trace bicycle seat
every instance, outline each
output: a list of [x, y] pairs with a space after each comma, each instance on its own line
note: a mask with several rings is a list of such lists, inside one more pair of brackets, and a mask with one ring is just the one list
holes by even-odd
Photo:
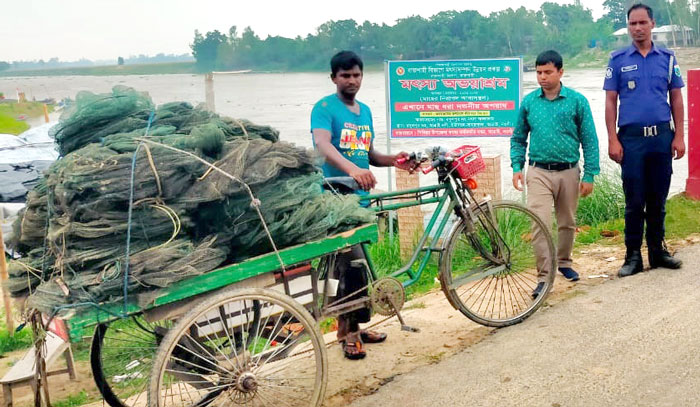
[[352, 177], [348, 176], [341, 176], [337, 177], [332, 177], [324, 178], [324, 188], [331, 191], [336, 191], [342, 194], [346, 194], [353, 193], [358, 190], [361, 189], [359, 185]]

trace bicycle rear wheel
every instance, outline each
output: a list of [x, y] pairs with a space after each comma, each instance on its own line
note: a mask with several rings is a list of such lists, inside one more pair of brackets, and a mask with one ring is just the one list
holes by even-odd
[[[440, 262], [440, 279], [442, 288], [451, 305], [473, 321], [486, 326], [501, 327], [518, 323], [536, 311], [543, 303], [553, 284], [556, 268], [555, 250], [549, 230], [537, 215], [517, 202], [500, 201], [476, 210], [477, 218], [475, 223], [467, 223], [462, 219], [454, 226], [446, 242]], [[533, 292], [540, 283], [544, 283], [539, 295], [533, 299]]]

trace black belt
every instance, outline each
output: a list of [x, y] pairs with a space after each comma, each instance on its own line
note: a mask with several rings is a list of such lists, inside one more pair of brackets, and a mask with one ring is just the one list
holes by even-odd
[[648, 126], [632, 125], [626, 125], [619, 128], [618, 135], [626, 136], [653, 137], [657, 135], [662, 132], [671, 130], [671, 126], [669, 122], [663, 122]]
[[539, 168], [551, 171], [561, 171], [570, 169], [576, 167], [578, 164], [578, 162], [568, 163], [551, 163], [537, 162], [529, 159], [529, 165]]

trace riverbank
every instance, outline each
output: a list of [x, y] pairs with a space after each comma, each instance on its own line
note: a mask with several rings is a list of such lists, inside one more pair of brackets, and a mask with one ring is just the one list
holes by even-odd
[[[3, 101], [0, 105], [0, 134], [10, 134], [17, 135], [27, 130], [31, 127], [31, 123], [44, 115], [43, 103], [35, 102], [22, 102], [22, 103]], [[48, 113], [54, 110], [52, 105], [48, 105]]]
[[174, 74], [192, 74], [196, 73], [195, 62], [179, 62], [177, 63], [141, 64], [85, 67], [65, 68], [38, 70], [8, 71], [0, 72], [0, 77], [26, 77], [49, 76], [101, 76], [124, 75], [151, 75]]
[[[194, 62], [179, 62], [173, 63], [123, 65], [49, 69], [43, 70], [9, 71], [0, 72], [0, 77], [26, 77], [49, 76], [102, 76], [125, 75], [155, 75], [178, 74], [198, 74]], [[587, 69], [604, 68], [608, 62], [610, 51], [597, 48], [593, 48], [582, 52], [575, 56], [565, 58], [565, 68], [570, 69]], [[700, 48], [675, 48], [676, 55], [683, 70], [700, 67]], [[255, 73], [284, 73], [317, 72], [326, 70], [303, 69], [282, 71], [260, 68], [251, 70]], [[383, 71], [383, 64], [369, 64], [365, 67], [365, 71]], [[525, 66], [534, 66], [535, 56], [527, 56], [523, 58]]]

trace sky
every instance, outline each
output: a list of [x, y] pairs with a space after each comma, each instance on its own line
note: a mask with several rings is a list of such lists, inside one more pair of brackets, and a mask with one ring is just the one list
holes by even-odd
[[[195, 28], [203, 33], [217, 29], [225, 34], [233, 24], [242, 32], [244, 27], [250, 26], [260, 38], [277, 35], [291, 38], [315, 33], [318, 26], [329, 20], [355, 19], [359, 23], [368, 20], [375, 23], [393, 25], [397, 19], [414, 15], [429, 17], [441, 11], [470, 9], [479, 11], [483, 15], [509, 8], [524, 7], [537, 11], [544, 0], [462, 0], [396, 1], [366, 0], [332, 1], [311, 0], [299, 1], [229, 0], [20, 0], [3, 1], [3, 15], [0, 21], [0, 61], [35, 60], [57, 57], [64, 62], [84, 58], [93, 60], [112, 59], [123, 56], [190, 53], [189, 45], [193, 39]], [[603, 14], [602, 0], [581, 0], [583, 6], [592, 10], [595, 19]]]

